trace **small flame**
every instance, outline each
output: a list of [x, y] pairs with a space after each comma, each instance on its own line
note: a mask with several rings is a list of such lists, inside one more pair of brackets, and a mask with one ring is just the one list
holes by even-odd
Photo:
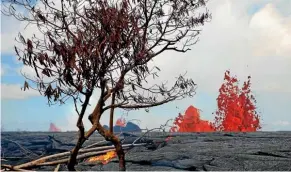
[[115, 151], [110, 151], [108, 152], [104, 155], [97, 156], [89, 158], [87, 161], [90, 162], [95, 162], [99, 161], [100, 162], [104, 165], [106, 164], [111, 160], [117, 156]]

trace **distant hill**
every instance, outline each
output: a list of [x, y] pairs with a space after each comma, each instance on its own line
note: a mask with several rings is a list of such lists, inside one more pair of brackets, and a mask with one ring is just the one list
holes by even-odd
[[[126, 126], [124, 127], [120, 126], [116, 126], [116, 124], [113, 128], [113, 132], [118, 132], [122, 131], [127, 132], [141, 132], [141, 130], [139, 126], [131, 122], [127, 122]], [[108, 129], [110, 128], [106, 125], [102, 126], [106, 129]]]

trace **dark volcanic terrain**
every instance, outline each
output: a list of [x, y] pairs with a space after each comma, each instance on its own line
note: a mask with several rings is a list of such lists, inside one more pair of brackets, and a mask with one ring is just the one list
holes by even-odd
[[[254, 133], [195, 133], [175, 134], [169, 141], [165, 142], [166, 133], [150, 133], [150, 136], [140, 142], [145, 142], [152, 143], [152, 146], [142, 147], [136, 147], [130, 150], [126, 155], [126, 160], [127, 170], [157, 171], [161, 170], [166, 171], [170, 170], [175, 171], [183, 170], [192, 171], [200, 170], [205, 171], [247, 170], [250, 171], [254, 170], [267, 171], [291, 171], [291, 132], [258, 132]], [[43, 155], [63, 152], [72, 149], [77, 140], [77, 132], [58, 133], [38, 132], [2, 132], [1, 137], [1, 163], [13, 165], [24, 163]], [[75, 168], [79, 171], [94, 171], [103, 170], [107, 171], [118, 170], [118, 162], [116, 158], [107, 164], [102, 166], [95, 163], [80, 162]], [[85, 143], [85, 146], [104, 139], [96, 134]], [[121, 139], [127, 138], [125, 142], [131, 143], [136, 138], [128, 135], [123, 135]], [[38, 167], [34, 170], [54, 170], [55, 166]], [[65, 165], [61, 165], [59, 171], [67, 170]], [[27, 153], [20, 148], [22, 146], [31, 152]], [[104, 143], [108, 145], [111, 143]]]

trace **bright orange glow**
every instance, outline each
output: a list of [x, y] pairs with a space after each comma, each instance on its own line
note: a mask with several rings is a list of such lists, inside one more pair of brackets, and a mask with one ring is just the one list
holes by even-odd
[[57, 127], [56, 126], [54, 123], [50, 123], [50, 126], [49, 131], [52, 132], [62, 132], [60, 131], [62, 130]]
[[238, 79], [235, 77], [231, 77], [229, 71], [225, 71], [224, 82], [219, 90], [219, 95], [217, 101], [218, 109], [215, 114], [215, 119], [214, 123], [200, 119], [200, 113], [198, 109], [193, 106], [189, 106], [184, 115], [179, 114], [176, 118], [174, 122], [174, 126], [170, 130], [170, 132], [211, 132], [216, 131], [239, 132], [252, 132], [257, 131], [261, 128], [260, 123], [260, 119], [256, 111], [256, 101], [253, 95], [251, 95], [250, 82], [250, 77], [249, 75], [248, 80], [244, 83], [242, 88], [238, 88]]
[[175, 119], [174, 124], [175, 126], [170, 129], [171, 132], [211, 132], [215, 131], [214, 127], [213, 126], [210, 122], [203, 120], [200, 119], [200, 113], [198, 109], [193, 106], [191, 106], [186, 110], [185, 115], [178, 114], [180, 115]]
[[109, 162], [111, 162], [109, 161], [117, 156], [115, 151], [110, 151], [108, 152], [104, 155], [103, 155], [92, 157], [87, 160], [87, 162], [100, 162], [105, 165], [106, 164]]
[[240, 132], [253, 132], [258, 130], [261, 128], [260, 124], [260, 120], [258, 115], [256, 111], [256, 104], [255, 106], [256, 101], [254, 97], [251, 93], [251, 85], [250, 81], [251, 77], [249, 76], [247, 81], [245, 81], [241, 90], [238, 86], [238, 79], [235, 77], [231, 77], [229, 71], [225, 71], [224, 82], [219, 90], [219, 95], [217, 99], [218, 106], [218, 110], [216, 111], [215, 124], [217, 131]]
[[117, 119], [115, 126], [125, 127], [126, 125], [126, 120], [125, 119], [121, 117], [122, 118]]

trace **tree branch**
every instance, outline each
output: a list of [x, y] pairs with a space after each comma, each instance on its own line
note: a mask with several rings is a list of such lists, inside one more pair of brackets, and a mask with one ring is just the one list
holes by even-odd
[[157, 106], [167, 103], [171, 101], [174, 101], [176, 98], [177, 97], [165, 100], [159, 102], [153, 103], [146, 105], [139, 104], [131, 105], [117, 105], [119, 104], [113, 105], [113, 106], [117, 108], [130, 109], [135, 109], [144, 108], [148, 108]]

